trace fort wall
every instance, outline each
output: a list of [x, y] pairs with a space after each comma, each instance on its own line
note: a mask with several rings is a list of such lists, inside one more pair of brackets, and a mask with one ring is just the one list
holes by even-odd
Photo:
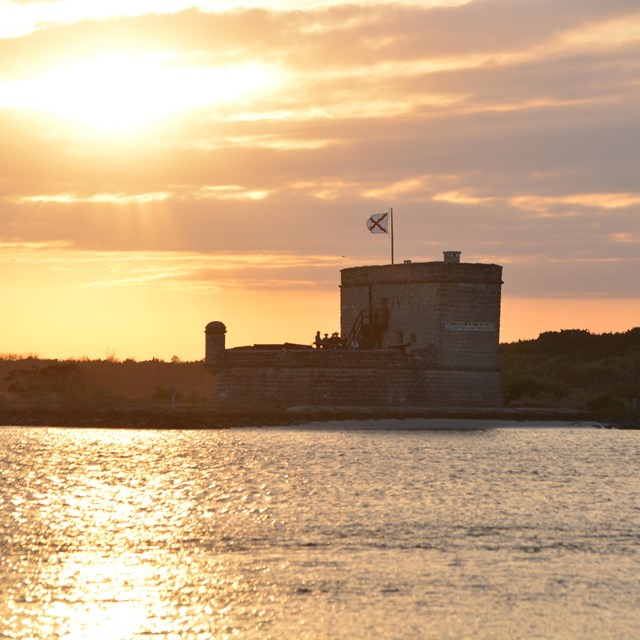
[[429, 355], [418, 352], [405, 356], [398, 350], [267, 350], [247, 348], [227, 349], [223, 360], [207, 363], [207, 368], [214, 376], [212, 399], [215, 405], [227, 407], [313, 405], [356, 406], [496, 406], [503, 404], [499, 373], [493, 370], [473, 369], [451, 371], [434, 369]]
[[212, 402], [219, 407], [279, 407], [297, 405], [369, 406], [494, 407], [503, 403], [498, 363], [502, 266], [489, 264], [459, 263], [459, 252], [445, 252], [445, 261], [357, 267], [341, 270], [341, 349], [324, 348], [313, 349], [299, 345], [266, 345], [225, 349], [226, 327], [220, 322], [208, 323], [206, 331], [207, 352], [205, 366], [213, 374]]

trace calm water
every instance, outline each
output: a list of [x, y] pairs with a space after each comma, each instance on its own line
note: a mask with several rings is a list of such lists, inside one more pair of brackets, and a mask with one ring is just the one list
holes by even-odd
[[591, 429], [492, 429], [465, 432], [272, 429], [185, 432], [0, 428], [0, 541], [0, 637], [44, 640], [50, 638], [93, 640], [243, 638], [379, 638], [640, 638], [640, 433]]

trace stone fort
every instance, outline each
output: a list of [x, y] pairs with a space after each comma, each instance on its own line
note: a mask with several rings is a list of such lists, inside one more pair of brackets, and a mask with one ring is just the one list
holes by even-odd
[[205, 367], [213, 375], [212, 402], [219, 407], [284, 407], [296, 405], [417, 407], [497, 407], [503, 402], [498, 362], [502, 267], [494, 264], [462, 263], [458, 251], [445, 251], [443, 261], [353, 267], [341, 270], [341, 336], [331, 345], [266, 344], [225, 349], [226, 326], [218, 321], [207, 324]]

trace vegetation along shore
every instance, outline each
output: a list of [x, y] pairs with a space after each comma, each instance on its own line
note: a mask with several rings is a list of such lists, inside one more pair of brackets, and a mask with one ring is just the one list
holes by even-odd
[[592, 420], [623, 427], [637, 427], [639, 423], [638, 402], [640, 398], [640, 327], [621, 333], [593, 334], [583, 330], [567, 330], [543, 333], [536, 339], [500, 345], [500, 360], [506, 407], [499, 409], [431, 409], [283, 407], [280, 411], [261, 411], [256, 408], [231, 412], [214, 411], [207, 402], [211, 381], [201, 362], [182, 362], [176, 357], [170, 361], [98, 360], [54, 360], [8, 355], [0, 355], [0, 424], [27, 425], [192, 428], [224, 428], [236, 426], [291, 425], [312, 421], [384, 418], [442, 418], [541, 420]]

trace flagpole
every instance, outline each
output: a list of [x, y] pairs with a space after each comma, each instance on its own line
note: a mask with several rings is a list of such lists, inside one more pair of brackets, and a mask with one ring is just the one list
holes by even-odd
[[394, 239], [393, 216], [393, 208], [390, 208], [390, 228], [391, 250], [391, 263], [393, 266], [394, 262]]

